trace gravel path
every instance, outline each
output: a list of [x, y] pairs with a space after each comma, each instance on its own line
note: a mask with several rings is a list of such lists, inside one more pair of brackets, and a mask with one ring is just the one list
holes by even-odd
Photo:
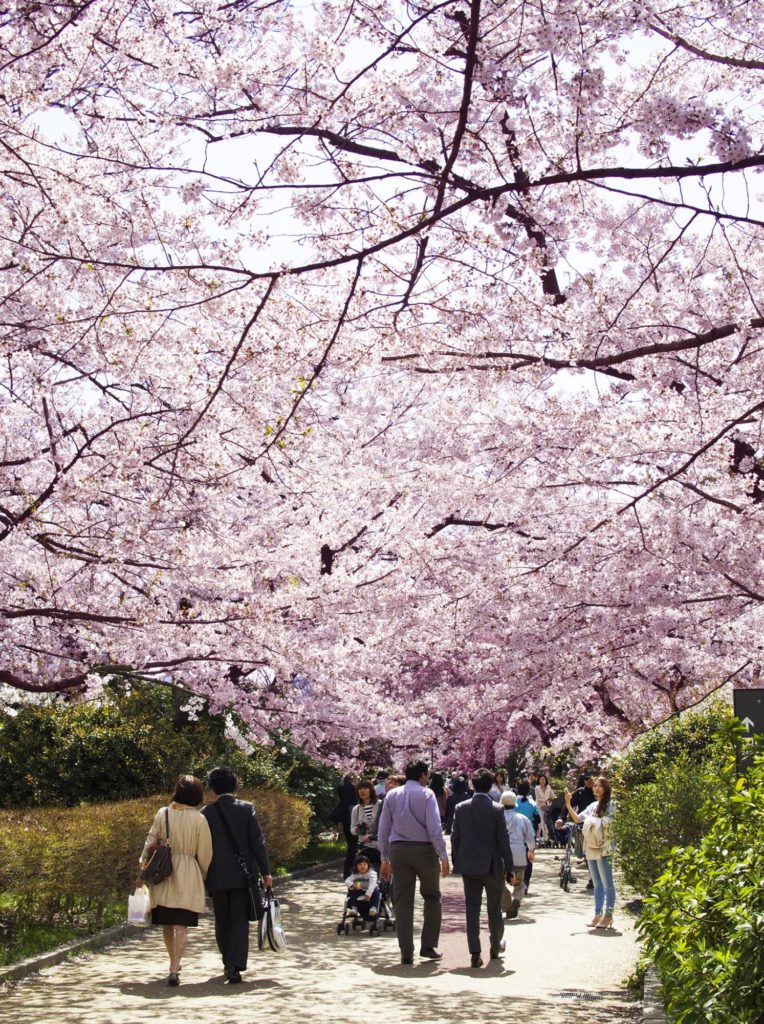
[[[288, 882], [279, 889], [290, 946], [285, 955], [254, 951], [242, 986], [224, 985], [210, 919], [192, 932], [178, 989], [166, 987], [166, 956], [159, 931], [153, 929], [119, 945], [47, 969], [5, 989], [0, 996], [0, 1020], [5, 1024], [144, 1024], [155, 1019], [165, 1024], [241, 1024], [306, 1021], [315, 1024], [356, 1024], [369, 1018], [392, 1024], [533, 1022], [537, 1024], [601, 1024], [641, 1020], [641, 1004], [629, 1001], [620, 983], [636, 963], [638, 951], [632, 923], [619, 917], [615, 931], [593, 932], [585, 927], [592, 912], [591, 892], [584, 891], [585, 873], [567, 895], [558, 887], [555, 851], [539, 851], [530, 895], [518, 919], [506, 925], [506, 957], [472, 971], [466, 946], [461, 878], [448, 877], [443, 888], [442, 961], [415, 961], [413, 968], [400, 965], [396, 938], [391, 931], [375, 937], [360, 932], [337, 936], [335, 928], [341, 914], [343, 887], [334, 873]], [[487, 933], [483, 937], [484, 957], [488, 947]]]

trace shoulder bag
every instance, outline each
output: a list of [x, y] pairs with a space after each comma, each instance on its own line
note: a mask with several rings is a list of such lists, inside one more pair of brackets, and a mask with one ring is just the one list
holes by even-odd
[[253, 875], [246, 860], [239, 847], [232, 830], [217, 800], [213, 805], [222, 824], [235, 857], [243, 873], [249, 897], [248, 921], [262, 920], [265, 912], [265, 907], [262, 888], [260, 884], [259, 876]]
[[165, 814], [166, 836], [159, 838], [158, 842], [148, 847], [147, 853], [149, 858], [142, 870], [140, 876], [144, 883], [148, 885], [155, 885], [170, 877], [173, 871], [169, 838], [169, 810], [165, 807]]

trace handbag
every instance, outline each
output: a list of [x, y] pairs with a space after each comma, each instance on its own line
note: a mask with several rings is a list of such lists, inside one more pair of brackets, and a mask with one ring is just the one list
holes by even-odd
[[168, 808], [165, 808], [166, 837], [160, 837], [158, 842], [148, 847], [149, 858], [142, 870], [140, 876], [143, 882], [148, 885], [154, 885], [158, 884], [171, 876], [173, 871], [170, 845], [169, 840], [169, 815]]
[[134, 893], [128, 897], [128, 924], [137, 927], [147, 927], [151, 922], [151, 914], [150, 897], [148, 889], [144, 886], [136, 889]]
[[590, 816], [584, 819], [582, 831], [584, 839], [584, 845], [594, 849], [600, 849], [605, 847], [605, 841], [604, 824], [601, 818]]
[[246, 860], [242, 854], [229, 823], [221, 809], [219, 803], [215, 802], [213, 806], [217, 812], [237, 861], [243, 872], [249, 897], [248, 921], [262, 920], [265, 910], [262, 887], [258, 875], [253, 875]]
[[287, 946], [279, 902], [273, 895], [271, 889], [266, 889], [265, 897], [264, 913], [258, 927], [258, 942], [260, 950], [270, 949], [275, 952], [284, 952]]

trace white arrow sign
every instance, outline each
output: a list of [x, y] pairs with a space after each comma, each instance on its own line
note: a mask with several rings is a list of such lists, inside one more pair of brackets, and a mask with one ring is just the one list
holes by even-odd
[[747, 733], [753, 727], [755, 723], [748, 717], [742, 718], [742, 723], [745, 727]]

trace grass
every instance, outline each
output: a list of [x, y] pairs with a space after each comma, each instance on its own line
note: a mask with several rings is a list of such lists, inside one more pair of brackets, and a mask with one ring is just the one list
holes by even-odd
[[61, 946], [97, 933], [104, 928], [123, 921], [126, 917], [126, 902], [122, 901], [109, 908], [105, 918], [99, 921], [85, 921], [75, 924], [67, 922], [29, 922], [7, 912], [7, 900], [3, 900], [4, 910], [0, 910], [0, 967], [8, 966], [38, 955], [46, 953]]
[[286, 865], [277, 867], [275, 873], [277, 875], [301, 868], [309, 867], [345, 857], [346, 847], [344, 840], [321, 838], [313, 841], [295, 858]]

